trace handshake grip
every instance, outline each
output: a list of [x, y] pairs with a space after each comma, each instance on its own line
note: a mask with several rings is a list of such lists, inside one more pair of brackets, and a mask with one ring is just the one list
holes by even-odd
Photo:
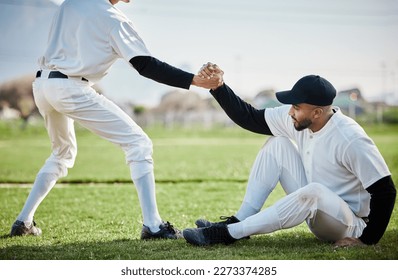
[[220, 69], [218, 65], [208, 62], [208, 63], [203, 65], [199, 71], [197, 75], [194, 76], [193, 82], [192, 84], [196, 86], [208, 89], [213, 89], [213, 90], [219, 87], [223, 84], [223, 76], [224, 72]]

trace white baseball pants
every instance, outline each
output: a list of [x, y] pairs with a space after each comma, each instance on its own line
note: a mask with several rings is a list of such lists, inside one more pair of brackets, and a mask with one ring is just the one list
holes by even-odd
[[155, 192], [155, 185], [153, 175], [152, 142], [140, 127], [122, 110], [116, 105], [105, 97], [99, 94], [86, 82], [76, 78], [62, 79], [47, 79], [49, 71], [42, 71], [41, 78], [37, 78], [33, 84], [33, 91], [36, 104], [44, 119], [46, 128], [51, 142], [52, 152], [37, 176], [31, 192], [22, 211], [17, 219], [27, 222], [31, 222], [37, 207], [55, 184], [58, 179], [67, 175], [67, 169], [73, 167], [77, 152], [77, 145], [74, 128], [74, 121], [103, 138], [121, 147], [125, 153], [126, 161], [130, 165], [131, 176], [137, 188], [143, 213], [144, 223], [151, 228], [156, 229], [161, 222], [156, 205]]
[[[327, 241], [336, 241], [345, 237], [359, 237], [366, 225], [362, 218], [358, 217], [352, 212], [347, 203], [326, 187], [318, 183], [307, 183], [306, 177], [303, 165], [297, 149], [289, 139], [284, 137], [270, 137], [259, 153], [252, 168], [243, 202], [236, 216], [241, 222], [227, 226], [233, 237], [238, 239], [251, 235], [269, 233], [282, 229], [290, 228], [298, 225], [305, 221], [310, 229], [317, 238]], [[267, 198], [279, 181], [287, 195], [271, 206], [260, 212]]]

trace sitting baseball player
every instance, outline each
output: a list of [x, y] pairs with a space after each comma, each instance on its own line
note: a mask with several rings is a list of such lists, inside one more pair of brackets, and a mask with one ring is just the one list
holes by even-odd
[[[115, 6], [120, 0], [65, 0], [55, 14], [50, 31], [47, 48], [39, 61], [40, 67], [33, 85], [34, 99], [44, 120], [51, 143], [52, 153], [36, 176], [35, 182], [22, 210], [11, 228], [10, 236], [31, 235], [39, 235], [43, 232], [37, 227], [33, 218], [37, 208], [54, 186], [59, 178], [66, 176], [69, 168], [73, 167], [77, 152], [77, 145], [74, 127], [74, 121], [103, 138], [117, 145], [124, 151], [130, 174], [138, 193], [143, 219], [141, 239], [165, 238], [174, 239], [182, 237], [181, 232], [160, 217], [156, 202], [152, 152], [152, 142], [146, 134], [125, 112], [104, 96], [97, 93], [91, 86], [107, 74], [108, 70], [115, 61], [120, 58], [128, 62], [142, 76], [167, 85], [187, 89], [192, 85], [210, 88], [219, 84], [218, 80], [209, 80], [181, 70], [157, 59], [152, 56], [130, 20]], [[121, 0], [126, 3], [130, 0]]]
[[[315, 75], [309, 75], [302, 78], [289, 90], [275, 93], [277, 98], [282, 104], [290, 104], [274, 108], [258, 110], [242, 100], [225, 83], [210, 92], [230, 118], [241, 127], [250, 131], [270, 136], [258, 154], [251, 171], [243, 201], [237, 213], [219, 222], [212, 222], [202, 219], [196, 221], [197, 228], [188, 228], [183, 231], [183, 235], [187, 242], [196, 245], [229, 244], [252, 235], [265, 234], [299, 225], [305, 221], [309, 229], [318, 239], [330, 242], [342, 247], [366, 244], [376, 244], [382, 237], [387, 227], [395, 204], [396, 192], [389, 169], [376, 146], [358, 123], [343, 114], [339, 108], [331, 106], [337, 92], [332, 84], [322, 77]], [[271, 206], [261, 211], [264, 203], [279, 181], [286, 195]], [[202, 68], [199, 74], [204, 77], [223, 76], [223, 71], [216, 65], [209, 63]]]

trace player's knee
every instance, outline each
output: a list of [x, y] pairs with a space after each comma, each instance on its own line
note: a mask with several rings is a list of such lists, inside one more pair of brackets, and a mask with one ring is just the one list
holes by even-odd
[[268, 138], [265, 144], [265, 146], [271, 146], [269, 147], [278, 146], [283, 146], [290, 142], [290, 141], [287, 137], [275, 136], [277, 137], [273, 136]]
[[60, 167], [58, 168], [60, 169], [62, 174], [64, 174], [64, 173], [66, 174], [62, 176], [66, 176], [68, 171], [68, 169], [72, 168], [74, 166], [77, 154], [77, 148], [73, 146], [69, 147], [68, 147], [67, 151], [59, 158], [58, 163]]
[[286, 137], [278, 136], [276, 137], [269, 137], [264, 145], [262, 149], [264, 151], [273, 152], [276, 154], [285, 153], [289, 151], [289, 149], [295, 149], [292, 142]]
[[52, 174], [55, 179], [57, 180], [60, 178], [67, 176], [68, 172], [68, 167], [61, 161], [57, 161], [50, 157], [45, 163], [39, 172], [39, 175], [37, 176], [40, 176], [40, 174]]
[[300, 194], [299, 197], [300, 200], [317, 200], [321, 198], [324, 192], [324, 190], [326, 187], [321, 184], [317, 183], [310, 183], [303, 187], [298, 190], [299, 194]]
[[71, 146], [68, 148], [68, 152], [66, 154], [63, 158], [66, 163], [67, 164], [65, 164], [67, 168], [72, 168], [74, 165], [76, 159], [77, 153], [77, 147], [75, 146]]
[[68, 169], [73, 167], [76, 159], [77, 153], [77, 145], [66, 145], [61, 147], [57, 147], [57, 149], [54, 149], [52, 153], [42, 168], [40, 172], [55, 174], [55, 176], [59, 178], [64, 177], [68, 174]]
[[135, 137], [132, 142], [127, 145], [123, 145], [122, 148], [124, 150], [126, 158], [126, 162], [129, 164], [133, 162], [138, 162], [145, 161], [152, 162], [153, 145], [151, 139], [145, 134], [143, 134], [138, 137]]

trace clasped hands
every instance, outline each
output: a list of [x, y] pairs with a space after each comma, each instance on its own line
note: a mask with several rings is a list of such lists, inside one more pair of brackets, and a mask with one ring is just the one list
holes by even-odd
[[224, 72], [220, 69], [218, 65], [209, 62], [205, 64], [204, 64], [198, 72], [198, 74], [194, 76], [193, 83], [193, 85], [209, 89], [213, 89], [213, 90], [219, 87], [223, 84], [223, 76]]

